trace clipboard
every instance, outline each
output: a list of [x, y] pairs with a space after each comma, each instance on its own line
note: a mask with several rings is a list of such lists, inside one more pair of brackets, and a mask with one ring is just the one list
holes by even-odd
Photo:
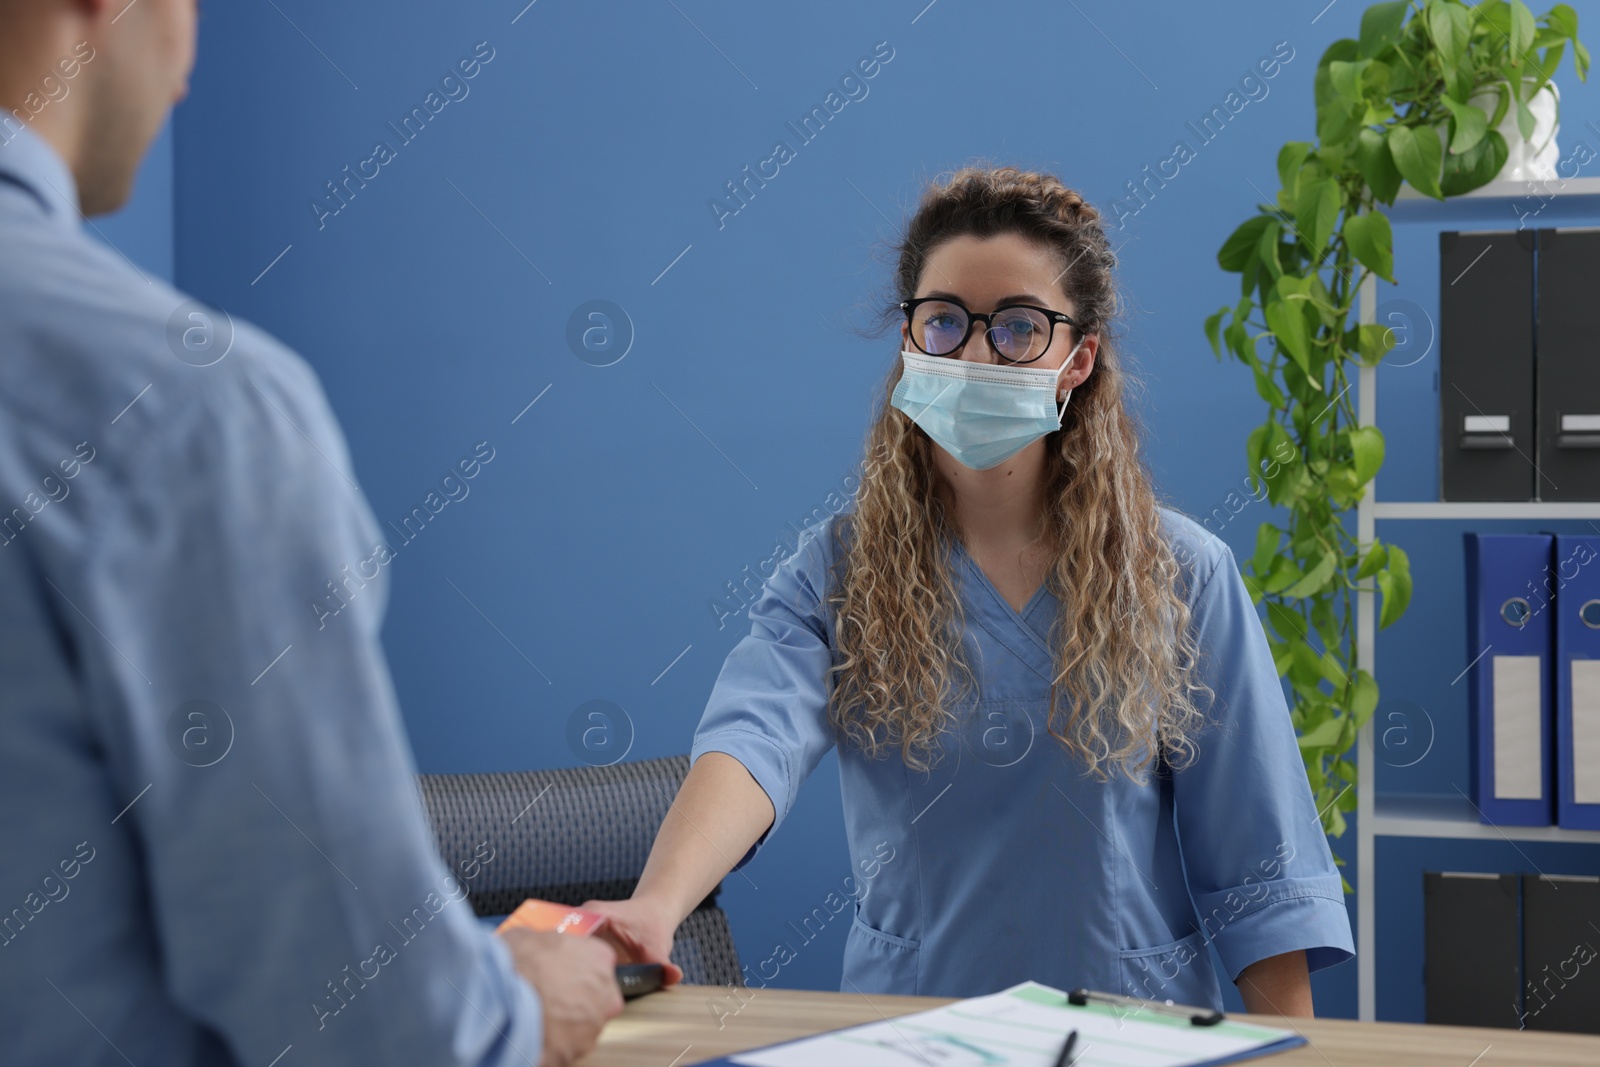
[[706, 1067], [911, 1067], [933, 1062], [945, 1067], [1053, 1067], [1067, 1031], [1078, 1030], [1075, 1067], [1125, 1062], [1131, 1052], [1151, 1067], [1210, 1067], [1287, 1050], [1307, 1043], [1299, 1033], [1227, 1019], [1219, 1012], [1079, 990], [1069, 993], [1031, 981], [992, 994], [963, 1000], [929, 1010], [839, 1029], [705, 1061]]

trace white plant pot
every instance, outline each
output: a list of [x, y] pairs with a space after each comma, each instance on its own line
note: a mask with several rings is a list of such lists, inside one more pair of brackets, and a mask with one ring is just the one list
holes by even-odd
[[[1556, 139], [1559, 128], [1559, 90], [1553, 81], [1546, 83], [1527, 105], [1536, 120], [1532, 137], [1524, 139], [1517, 123], [1517, 111], [1514, 101], [1509, 104], [1507, 112], [1497, 129], [1504, 139], [1509, 150], [1507, 160], [1495, 180], [1502, 181], [1555, 181], [1558, 176], [1559, 149]], [[1498, 101], [1496, 89], [1488, 88], [1472, 95], [1468, 101], [1492, 117]]]

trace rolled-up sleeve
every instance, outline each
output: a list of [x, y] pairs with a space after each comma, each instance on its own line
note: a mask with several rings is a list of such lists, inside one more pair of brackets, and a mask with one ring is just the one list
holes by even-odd
[[791, 811], [801, 784], [835, 743], [827, 714], [831, 652], [823, 611], [829, 573], [833, 565], [833, 521], [829, 520], [804, 531], [794, 552], [779, 565], [749, 609], [750, 632], [728, 653], [693, 739], [691, 761], [712, 750], [728, 754], [743, 764], [770, 798], [776, 815], [770, 828], [734, 867], [735, 871], [749, 862]]
[[1195, 569], [1202, 576], [1190, 600], [1202, 676], [1216, 694], [1208, 709], [1210, 724], [1199, 734], [1197, 758], [1173, 775], [1176, 817], [1189, 889], [1200, 928], [1213, 943], [1231, 979], [1254, 962], [1283, 953], [1304, 949], [1311, 971], [1341, 963], [1354, 955], [1350, 923], [1340, 878], [1311, 795], [1282, 687], [1258, 616], [1230, 548], [1214, 538], [1204, 548]]

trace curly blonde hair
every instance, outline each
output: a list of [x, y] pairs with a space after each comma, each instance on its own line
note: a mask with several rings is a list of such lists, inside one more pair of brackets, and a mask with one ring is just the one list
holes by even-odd
[[[925, 259], [936, 246], [959, 235], [1019, 234], [1052, 250], [1082, 331], [1100, 336], [1094, 372], [1074, 390], [1060, 430], [1048, 434], [1043, 536], [1054, 560], [1045, 584], [1062, 606], [1051, 632], [1054, 666], [1047, 730], [1096, 777], [1105, 781], [1114, 769], [1142, 782], [1158, 759], [1176, 769], [1195, 755], [1194, 735], [1205, 719], [1195, 696], [1212, 692], [1195, 674], [1196, 650], [1174, 548], [1163, 535], [1157, 502], [1139, 452], [1137, 429], [1124, 406], [1124, 387], [1131, 381], [1109, 333], [1120, 304], [1112, 277], [1116, 260], [1096, 209], [1053, 176], [1006, 167], [968, 166], [930, 184], [898, 244], [892, 298], [882, 309], [880, 325], [885, 330], [903, 317], [898, 302], [914, 298]], [[952, 574], [952, 549], [959, 532], [951, 523], [948, 492], [936, 472], [930, 438], [888, 400], [902, 371], [898, 359], [885, 384], [867, 440], [857, 507], [836, 526], [842, 571], [827, 599], [835, 614], [836, 662], [828, 715], [838, 738], [872, 754], [897, 746], [907, 766], [925, 771], [937, 756], [940, 735], [957, 721], [952, 705], [974, 691], [977, 679], [961, 653], [963, 615]]]

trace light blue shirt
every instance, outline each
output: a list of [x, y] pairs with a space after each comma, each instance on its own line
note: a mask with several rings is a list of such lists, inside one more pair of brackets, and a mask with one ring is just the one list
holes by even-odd
[[[1122, 775], [1097, 783], [1045, 731], [1052, 663], [1048, 633], [1059, 602], [1042, 588], [1020, 613], [1005, 601], [959, 542], [952, 562], [967, 623], [961, 638], [979, 681], [978, 699], [957, 709], [957, 725], [943, 737], [943, 757], [928, 774], [908, 770], [896, 751], [872, 760], [851, 746], [840, 752], [841, 792], [853, 870], [763, 958], [743, 961], [751, 984], [770, 980], [830, 922], [847, 922], [842, 991], [975, 996], [1028, 980], [1222, 1008], [1209, 942], [1231, 978], [1258, 959], [1303, 949], [1313, 970], [1350, 959], [1354, 948], [1341, 883], [1315, 810], [1282, 689], [1258, 618], [1228, 546], [1182, 515], [1163, 508], [1163, 527], [1179, 559], [1206, 682], [1217, 692], [1195, 763], [1138, 785]], [[741, 866], [775, 833], [794, 804], [800, 785], [834, 744], [826, 719], [827, 670], [835, 661], [833, 621], [824, 606], [839, 559], [832, 518], [813, 527], [750, 608], [751, 632], [728, 654], [695, 737], [692, 755], [718, 750], [739, 759], [771, 798], [777, 821]]]
[[[92, 1065], [516, 1064], [537, 1062], [542, 1048], [539, 1002], [462, 897], [483, 866], [446, 871], [426, 826], [379, 636], [388, 576], [363, 565], [383, 538], [353, 477], [347, 449], [315, 376], [295, 354], [241, 321], [222, 356], [180, 294], [84, 234], [72, 175], [42, 138], [10, 126], [0, 149], [0, 968], [0, 1040], [7, 1063]], [[311, 606], [337, 587], [348, 605], [335, 616]]]

